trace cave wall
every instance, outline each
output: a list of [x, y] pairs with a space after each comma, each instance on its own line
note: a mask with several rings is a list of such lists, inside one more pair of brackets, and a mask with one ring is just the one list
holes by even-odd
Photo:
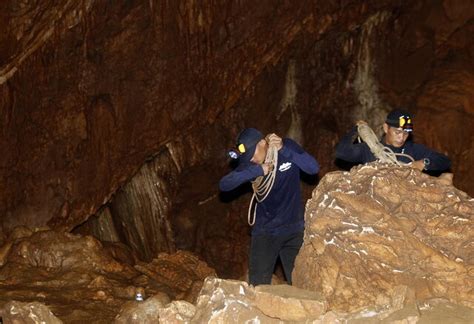
[[[18, 224], [37, 226], [48, 224], [54, 228], [69, 230], [89, 217], [151, 156], [167, 143], [191, 130], [210, 127], [219, 113], [233, 105], [241, 93], [266, 65], [277, 60], [295, 36], [311, 18], [311, 2], [242, 1], [216, 4], [203, 1], [162, 1], [110, 2], [106, 1], [82, 2], [83, 6], [72, 6], [70, 1], [45, 1], [39, 6], [24, 4], [18, 7], [14, 0], [2, 4], [3, 14], [10, 25], [2, 39], [2, 70], [0, 91], [3, 95], [1, 104], [2, 118], [1, 159], [2, 185], [1, 206], [2, 224], [7, 230]], [[17, 32], [24, 25], [14, 23], [20, 15], [34, 27], [34, 35]], [[44, 18], [50, 11], [63, 13], [55, 20]], [[77, 17], [78, 24], [71, 24], [64, 17]], [[33, 48], [29, 47], [32, 37], [38, 45]]]
[[380, 41], [375, 51], [376, 55], [377, 72], [376, 76], [380, 95], [384, 101], [394, 106], [405, 107], [414, 113], [415, 130], [414, 134], [415, 140], [447, 154], [451, 159], [455, 186], [473, 196], [474, 188], [472, 181], [474, 174], [471, 166], [474, 161], [474, 151], [473, 146], [474, 134], [472, 130], [474, 123], [474, 40], [472, 36], [474, 31], [474, 4], [470, 1], [420, 1], [413, 3], [412, 7], [400, 10], [398, 18], [391, 20], [387, 26], [390, 33], [380, 30], [377, 37]]
[[79, 5], [69, 1], [56, 2], [44, 1], [38, 6], [7, 1], [2, 4], [2, 14], [7, 22], [6, 32], [1, 41], [3, 58], [0, 91], [3, 95], [1, 105], [2, 116], [1, 169], [3, 179], [1, 201], [2, 226], [7, 230], [19, 224], [42, 226], [46, 224], [57, 229], [70, 230], [88, 218], [156, 152], [173, 139], [197, 130], [215, 127], [216, 116], [232, 107], [264, 69], [277, 63], [289, 46], [302, 31], [308, 31], [304, 36], [317, 41], [330, 30], [351, 28], [391, 1], [361, 3], [350, 1], [334, 4], [316, 1], [277, 1], [211, 3], [204, 1], [121, 2], [85, 1]]

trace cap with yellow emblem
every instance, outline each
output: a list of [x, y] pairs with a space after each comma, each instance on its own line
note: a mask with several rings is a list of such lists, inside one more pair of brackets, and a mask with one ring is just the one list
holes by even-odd
[[238, 158], [240, 163], [249, 163], [253, 156], [255, 152], [256, 146], [259, 141], [264, 138], [261, 132], [254, 128], [247, 128], [242, 130], [238, 136], [236, 147], [236, 150], [233, 150], [235, 155], [233, 156], [231, 155], [232, 158]]
[[407, 112], [402, 110], [397, 109], [392, 111], [388, 114], [385, 122], [390, 126], [397, 128], [401, 128], [406, 132], [412, 132], [413, 130], [413, 124], [411, 115]]

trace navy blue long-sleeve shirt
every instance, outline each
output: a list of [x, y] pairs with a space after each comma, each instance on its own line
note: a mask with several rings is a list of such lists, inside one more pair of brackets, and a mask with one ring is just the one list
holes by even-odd
[[[283, 235], [295, 233], [304, 229], [304, 216], [301, 202], [300, 179], [300, 170], [311, 175], [319, 173], [319, 165], [315, 158], [310, 155], [306, 152], [293, 140], [286, 138], [283, 141], [283, 146], [278, 152], [278, 162], [276, 176], [272, 189], [264, 201], [256, 204], [256, 219], [252, 231], [252, 235], [266, 234], [275, 235]], [[242, 184], [264, 175], [262, 166], [251, 162], [248, 164], [241, 164], [233, 171], [223, 177], [219, 183], [220, 190], [225, 191], [230, 191]]]
[[[421, 144], [418, 144], [411, 141], [406, 141], [402, 147], [398, 148], [387, 144], [382, 141], [382, 144], [391, 149], [395, 153], [400, 153], [409, 155], [414, 158], [415, 161], [424, 159], [426, 158], [430, 160], [430, 164], [426, 168], [427, 171], [443, 171], [449, 169], [451, 165], [450, 159], [445, 155], [432, 150]], [[355, 163], [367, 163], [377, 160], [365, 142], [358, 143], [354, 143], [355, 136], [357, 135], [357, 127], [354, 127], [351, 131], [342, 138], [336, 147], [336, 158]], [[411, 162], [408, 157], [401, 156], [397, 156], [397, 159], [402, 162], [407, 163]]]

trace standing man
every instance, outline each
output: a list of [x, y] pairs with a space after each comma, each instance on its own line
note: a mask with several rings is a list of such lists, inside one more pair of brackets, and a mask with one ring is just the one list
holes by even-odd
[[[415, 143], [408, 139], [413, 130], [412, 116], [407, 112], [398, 109], [392, 111], [387, 115], [385, 123], [383, 125], [384, 135], [381, 140], [382, 144], [390, 149], [395, 153], [410, 155], [414, 160], [410, 166], [421, 171], [430, 171], [438, 172], [445, 171], [450, 168], [451, 162], [447, 156], [430, 149], [423, 145]], [[363, 142], [359, 143], [353, 143], [357, 135], [357, 127], [354, 127], [351, 131], [340, 140], [336, 147], [336, 158], [349, 162], [356, 163], [367, 163], [377, 160], [367, 144]], [[412, 162], [409, 158], [402, 155], [397, 157], [398, 160], [405, 163]], [[356, 124], [365, 123], [364, 121], [360, 121]]]
[[276, 149], [278, 154], [275, 179], [267, 197], [262, 201], [256, 203], [255, 218], [252, 232], [249, 261], [249, 283], [253, 285], [270, 284], [276, 262], [279, 256], [288, 284], [292, 283], [291, 277], [295, 259], [303, 242], [304, 224], [304, 210], [302, 205], [300, 187], [300, 171], [313, 175], [319, 171], [319, 164], [312, 156], [307, 153], [294, 141], [288, 138], [283, 139], [275, 134], [270, 134], [265, 139], [261, 132], [253, 128], [247, 128], [240, 133], [237, 140], [238, 160], [238, 165], [235, 170], [224, 176], [220, 181], [219, 186], [221, 191], [229, 191], [246, 182], [252, 181], [261, 176], [265, 176], [271, 172], [274, 166], [270, 163], [265, 163], [265, 158], [270, 147]]

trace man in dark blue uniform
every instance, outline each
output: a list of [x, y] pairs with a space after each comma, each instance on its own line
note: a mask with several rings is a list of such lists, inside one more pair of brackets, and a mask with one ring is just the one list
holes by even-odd
[[265, 138], [261, 132], [253, 128], [247, 128], [240, 133], [237, 140], [238, 158], [238, 165], [235, 170], [224, 176], [220, 181], [219, 186], [221, 191], [230, 191], [242, 184], [251, 181], [272, 171], [273, 165], [265, 162], [267, 151], [270, 145], [278, 151], [278, 162], [276, 166], [276, 174], [273, 186], [266, 199], [256, 204], [255, 221], [253, 226], [249, 260], [249, 283], [253, 285], [270, 284], [275, 265], [279, 256], [288, 284], [292, 283], [291, 276], [295, 259], [303, 242], [304, 222], [304, 210], [302, 205], [300, 187], [300, 171], [313, 175], [319, 171], [319, 164], [312, 156], [307, 153], [294, 141], [288, 138], [283, 139], [275, 134], [270, 134]]
[[[398, 160], [405, 163], [412, 162], [411, 166], [423, 171], [427, 171], [431, 173], [445, 171], [450, 168], [451, 162], [447, 156], [430, 149], [423, 145], [415, 143], [408, 138], [413, 130], [413, 124], [411, 115], [408, 112], [396, 109], [392, 111], [388, 114], [385, 122], [383, 128], [385, 134], [382, 138], [381, 143], [385, 146], [389, 148], [395, 153], [405, 154], [410, 156], [414, 159], [413, 163], [409, 158], [402, 155], [396, 157]], [[351, 131], [342, 138], [336, 147], [336, 158], [349, 162], [358, 164], [371, 162], [377, 160], [366, 143], [354, 143], [357, 133], [357, 127], [354, 127]], [[366, 122], [360, 121], [357, 124]]]

